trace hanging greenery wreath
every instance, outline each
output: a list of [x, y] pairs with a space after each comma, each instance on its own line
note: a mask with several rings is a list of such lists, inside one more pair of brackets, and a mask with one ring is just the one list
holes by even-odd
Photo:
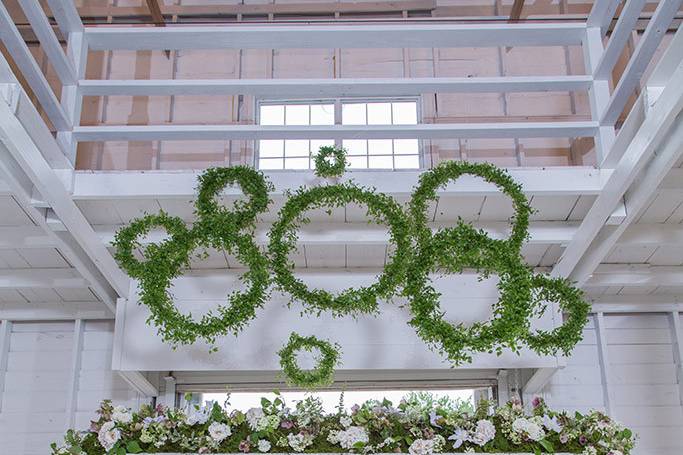
[[338, 177], [344, 174], [347, 164], [348, 164], [346, 158], [347, 153], [345, 149], [332, 146], [324, 146], [319, 149], [314, 158], [315, 170], [315, 174], [320, 177]]
[[[334, 380], [334, 369], [339, 361], [339, 345], [333, 345], [327, 341], [318, 339], [314, 336], [303, 337], [292, 331], [288, 342], [278, 353], [280, 357], [280, 364], [285, 375], [289, 383], [293, 385], [310, 389], [318, 387], [330, 385]], [[297, 361], [296, 354], [302, 349], [312, 353], [316, 349], [320, 355], [317, 366], [310, 370], [302, 370], [299, 366]]]

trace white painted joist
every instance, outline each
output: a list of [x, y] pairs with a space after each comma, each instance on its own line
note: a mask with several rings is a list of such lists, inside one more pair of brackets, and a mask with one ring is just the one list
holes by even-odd
[[428, 124], [406, 125], [363, 125], [295, 126], [243, 125], [238, 124], [222, 125], [159, 125], [83, 126], [73, 127], [73, 139], [80, 142], [105, 141], [197, 140], [238, 140], [297, 139], [327, 139], [331, 138], [346, 139], [416, 139], [493, 138], [562, 137], [562, 138], [591, 137], [597, 132], [598, 122], [585, 121], [581, 122], [537, 122], [491, 123]]
[[139, 371], [117, 371], [118, 374], [134, 389], [145, 397], [159, 397], [159, 390]]
[[683, 303], [678, 297], [671, 295], [606, 295], [589, 299], [591, 303], [592, 312], [602, 312], [606, 314], [656, 313], [669, 313], [673, 311], [683, 311]]
[[640, 82], [655, 52], [673, 19], [682, 4], [683, 0], [662, 0], [658, 5], [656, 10], [638, 44], [613, 92], [608, 105], [601, 119], [601, 124], [614, 125], [629, 99]]
[[585, 282], [584, 287], [616, 286], [629, 287], [679, 286], [683, 283], [683, 266], [656, 266], [640, 264], [603, 264], [598, 267], [593, 275]]
[[49, 288], [87, 288], [89, 284], [75, 269], [67, 268], [34, 268], [32, 269], [0, 269], [0, 289], [13, 289], [36, 288], [44, 289]]
[[[297, 230], [299, 245], [353, 244], [358, 245], [388, 245], [390, 237], [386, 226], [366, 223], [308, 223]], [[578, 222], [532, 222], [529, 229], [529, 244], [547, 245], [552, 244], [566, 244], [571, 240], [573, 233], [578, 226]], [[505, 222], [480, 222], [472, 224], [475, 228], [487, 231], [492, 238], [504, 239], [508, 237], [510, 224]], [[124, 226], [118, 225], [94, 225], [93, 227], [105, 244], [110, 244], [114, 239], [115, 233]], [[271, 223], [258, 223], [255, 235], [258, 244], [264, 245], [269, 242], [268, 234], [271, 227]], [[166, 238], [165, 231], [155, 229], [139, 241], [143, 244], [156, 243]], [[435, 229], [453, 227], [455, 222], [430, 223], [430, 228]]]
[[[73, 200], [85, 200], [148, 199], [153, 198], [164, 199], [185, 198], [189, 201], [196, 196], [197, 180], [203, 171], [130, 171], [108, 172], [81, 171], [74, 174]], [[597, 195], [602, 191], [604, 184], [613, 172], [608, 169], [596, 169], [588, 167], [548, 167], [546, 168], [511, 168], [507, 171], [520, 184], [527, 195], [546, 195], [550, 196], [571, 195]], [[412, 193], [422, 171], [350, 171], [340, 178], [340, 182], [352, 181], [361, 186], [375, 187], [378, 192], [397, 195], [401, 194], [408, 195]], [[291, 190], [305, 185], [309, 186], [323, 183], [309, 171], [265, 171], [265, 176], [276, 186], [271, 196], [282, 196], [287, 190]], [[438, 194], [442, 196], [454, 195], [492, 195], [499, 194], [499, 190], [493, 185], [487, 183], [478, 178], [469, 175], [464, 176], [440, 189]], [[223, 194], [230, 195], [240, 195], [241, 191], [237, 188], [229, 187]]]
[[71, 126], [65, 113], [42, 71], [25, 43], [12, 18], [2, 2], [0, 2], [0, 38], [7, 49], [37, 98], [49, 119], [57, 130], [69, 130]]
[[590, 27], [599, 27], [603, 36], [605, 35], [613, 19], [617, 9], [622, 0], [596, 0], [593, 4], [593, 6], [587, 19], [587, 25]]
[[611, 34], [606, 47], [598, 63], [593, 76], [598, 79], [608, 79], [617, 61], [622, 53], [624, 47], [630, 38], [644, 6], [648, 0], [629, 0], [625, 4], [619, 16], [619, 18]]
[[79, 81], [80, 92], [85, 96], [129, 95], [134, 96], [177, 95], [233, 95], [238, 94], [262, 96], [313, 97], [390, 96], [406, 96], [426, 93], [485, 92], [528, 92], [551, 91], [572, 91], [587, 90], [591, 83], [591, 76], [581, 75], [577, 76], [535, 76], [489, 77], [391, 78], [294, 79], [176, 79], [94, 80], [88, 79]]
[[76, 8], [74, 0], [47, 0], [48, 5], [57, 23], [60, 30], [65, 37], [67, 37], [69, 33], [83, 32], [83, 25], [79, 14]]
[[39, 41], [43, 51], [54, 69], [62, 85], [76, 85], [78, 79], [76, 73], [75, 69], [72, 64], [68, 59], [40, 3], [33, 0], [17, 0], [30, 24], [32, 29]]
[[306, 48], [413, 48], [458, 47], [523, 46], [546, 46], [579, 45], [584, 37], [585, 25], [580, 23], [494, 24], [430, 24], [409, 23], [405, 24], [385, 25], [364, 24], [358, 25], [238, 25], [165, 27], [100, 27], [86, 28], [85, 32], [90, 46], [94, 50], [120, 49], [139, 50], [256, 48], [274, 49], [285, 48], [301, 49]]
[[13, 321], [34, 321], [38, 319], [43, 320], [62, 321], [67, 320], [72, 321], [77, 319], [92, 320], [109, 320], [113, 319], [113, 314], [103, 303], [97, 302], [60, 302], [32, 303], [18, 302], [0, 303], [0, 319], [5, 319]]

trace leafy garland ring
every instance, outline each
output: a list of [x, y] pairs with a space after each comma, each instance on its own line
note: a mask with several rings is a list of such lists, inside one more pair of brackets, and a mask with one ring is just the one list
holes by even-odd
[[[283, 371], [289, 382], [294, 385], [312, 388], [330, 385], [334, 380], [334, 368], [339, 362], [339, 346], [312, 336], [304, 337], [292, 332], [288, 342], [278, 353], [280, 357], [280, 363]], [[320, 358], [316, 367], [310, 370], [302, 370], [298, 365], [296, 357], [296, 353], [302, 349], [311, 352], [317, 349], [320, 354]]]
[[338, 177], [343, 175], [347, 165], [347, 161], [346, 157], [347, 153], [345, 149], [332, 146], [322, 146], [314, 157], [315, 173], [318, 177], [324, 177], [328, 178], [333, 177]]

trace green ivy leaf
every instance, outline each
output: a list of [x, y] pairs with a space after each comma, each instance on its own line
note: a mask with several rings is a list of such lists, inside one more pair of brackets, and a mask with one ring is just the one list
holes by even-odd
[[126, 444], [126, 448], [127, 452], [133, 454], [140, 453], [143, 451], [139, 444], [136, 440], [131, 440]]
[[540, 439], [542, 440], [538, 441], [541, 446], [549, 453], [554, 453], [554, 448], [551, 442], [545, 439]]

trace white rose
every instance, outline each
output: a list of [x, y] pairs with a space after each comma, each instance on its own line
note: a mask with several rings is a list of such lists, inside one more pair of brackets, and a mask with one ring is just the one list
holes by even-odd
[[269, 441], [262, 439], [258, 441], [258, 450], [261, 452], [268, 452], [271, 448], [271, 444]]
[[430, 455], [434, 453], [434, 444], [432, 440], [421, 439], [417, 439], [409, 446], [409, 453], [412, 455]]
[[230, 427], [226, 424], [217, 422], [213, 422], [208, 428], [209, 434], [214, 441], [221, 442], [226, 438], [231, 435], [231, 431]]
[[119, 430], [115, 426], [115, 422], [109, 421], [102, 425], [98, 433], [98, 440], [103, 447], [108, 451], [120, 440], [121, 434]]
[[477, 445], [482, 446], [494, 439], [496, 431], [493, 423], [488, 420], [481, 419], [477, 422], [477, 426], [471, 437], [471, 441]]
[[113, 410], [112, 415], [112, 419], [116, 422], [124, 424], [130, 423], [132, 420], [132, 415], [130, 411], [126, 408], [122, 406], [116, 406]]
[[261, 420], [265, 415], [264, 411], [260, 408], [250, 408], [246, 413], [246, 419], [250, 428], [254, 431], [257, 431], [259, 424]]

